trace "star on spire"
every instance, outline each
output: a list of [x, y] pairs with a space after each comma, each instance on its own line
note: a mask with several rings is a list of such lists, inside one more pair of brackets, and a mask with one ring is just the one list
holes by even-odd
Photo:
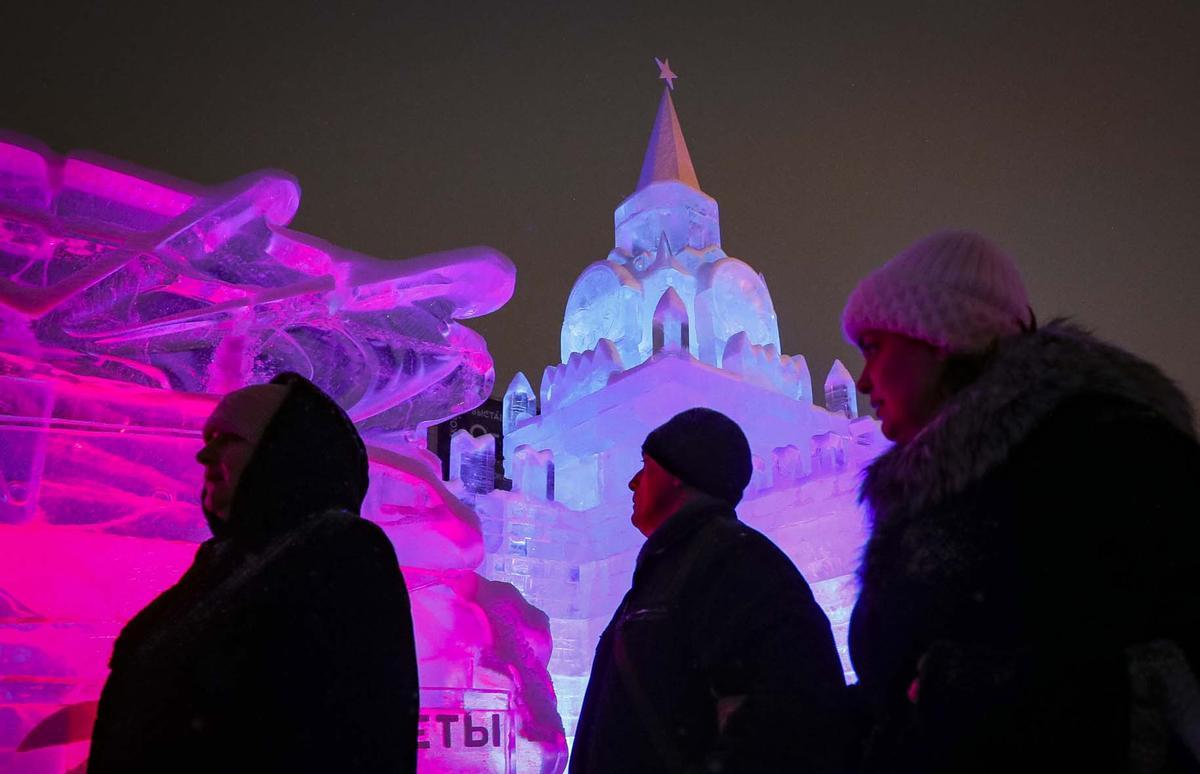
[[656, 56], [654, 60], [659, 69], [660, 73], [658, 78], [666, 81], [668, 87], [673, 91], [673, 82], [678, 76], [669, 68], [669, 58], [665, 60], [659, 60]]

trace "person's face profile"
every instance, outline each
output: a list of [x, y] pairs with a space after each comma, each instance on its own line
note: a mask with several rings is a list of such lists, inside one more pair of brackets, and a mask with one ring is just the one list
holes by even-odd
[[856, 384], [857, 389], [868, 397], [886, 437], [899, 444], [907, 443], [931, 421], [940, 407], [941, 397], [939, 386], [946, 356], [944, 351], [928, 343], [894, 332], [869, 329], [860, 335], [858, 344], [865, 362]]

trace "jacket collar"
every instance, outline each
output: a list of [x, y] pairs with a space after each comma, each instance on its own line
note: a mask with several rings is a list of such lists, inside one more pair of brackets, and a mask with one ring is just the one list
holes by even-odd
[[638, 554], [635, 574], [641, 572], [644, 566], [649, 566], [687, 540], [713, 518], [737, 518], [733, 508], [723, 500], [701, 493], [667, 519], [647, 540]]
[[953, 397], [926, 428], [906, 445], [891, 448], [868, 467], [860, 492], [860, 501], [868, 503], [875, 524], [900, 512], [917, 512], [958, 494], [1002, 463], [1048, 414], [1070, 397], [1090, 392], [1124, 398], [1151, 409], [1189, 437], [1195, 437], [1191, 405], [1184, 395], [1157, 367], [1123, 350], [1103, 342], [1077, 326], [1057, 320], [1036, 331], [1003, 339], [993, 361], [977, 381]]

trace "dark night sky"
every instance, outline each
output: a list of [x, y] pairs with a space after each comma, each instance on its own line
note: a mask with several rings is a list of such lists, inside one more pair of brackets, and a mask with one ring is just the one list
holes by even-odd
[[856, 372], [862, 360], [841, 338], [838, 320], [844, 298], [859, 277], [919, 236], [945, 226], [970, 227], [990, 235], [1018, 260], [1040, 319], [1065, 313], [1162, 366], [1200, 404], [1200, 269], [1200, 3], [859, 3], [688, 4], [527, 2], [439, 3], [123, 3], [92, 7], [19, 0], [0, 10], [1, 126], [34, 136], [60, 152], [84, 147], [184, 178], [212, 184], [271, 166], [298, 176], [305, 194], [294, 227], [367, 254], [396, 258], [476, 243], [497, 246], [518, 266], [517, 294], [504, 310], [470, 324], [486, 336], [495, 358], [498, 394], [518, 368], [538, 384], [543, 366], [557, 360], [562, 310], [575, 277], [612, 247], [612, 210], [634, 188], [660, 92], [652, 57], [668, 57], [678, 75], [675, 101], [701, 184], [721, 205], [724, 249], [764, 272], [776, 306], [785, 353], [806, 355], [818, 387], [835, 356]]

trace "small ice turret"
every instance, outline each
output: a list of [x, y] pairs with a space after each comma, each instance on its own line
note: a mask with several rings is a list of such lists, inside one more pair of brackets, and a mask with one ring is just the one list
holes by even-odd
[[783, 486], [797, 482], [805, 476], [804, 460], [798, 447], [793, 444], [780, 447], [776, 447], [772, 452], [773, 479], [776, 486]]
[[555, 480], [553, 452], [547, 450], [537, 451], [532, 446], [525, 444], [516, 448], [513, 454], [513, 490], [534, 497], [543, 497], [548, 501], [555, 500]]
[[841, 361], [835, 359], [834, 363], [825, 382], [825, 406], [828, 411], [835, 413], [842, 413], [849, 418], [853, 419], [858, 417], [857, 399], [857, 392], [854, 380], [848, 370]]
[[537, 395], [527, 378], [522, 372], [518, 371], [510, 383], [503, 397], [502, 416], [502, 429], [505, 436], [517, 428], [520, 422], [537, 414]]
[[485, 494], [495, 490], [495, 459], [496, 437], [490, 433], [475, 437], [466, 429], [457, 430], [451, 437], [450, 446], [450, 480], [461, 480], [467, 491], [476, 494]]
[[747, 331], [739, 331], [727, 341], [721, 361], [721, 368], [739, 375], [748, 382], [779, 392], [793, 398], [811, 403], [811, 380], [805, 358], [801, 356], [781, 356], [774, 344], [762, 345], [752, 344]]
[[832, 431], [814, 435], [811, 440], [811, 450], [812, 469], [814, 473], [832, 473], [844, 467], [847, 459], [845, 449], [846, 437]]
[[660, 298], [653, 315], [653, 351], [670, 350], [688, 351], [689, 347], [689, 321], [685, 303], [674, 288], [668, 288]]
[[812, 380], [806, 358], [802, 355], [792, 355], [792, 362], [796, 373], [797, 387], [797, 399], [806, 401], [810, 403], [813, 403], [812, 384]]

